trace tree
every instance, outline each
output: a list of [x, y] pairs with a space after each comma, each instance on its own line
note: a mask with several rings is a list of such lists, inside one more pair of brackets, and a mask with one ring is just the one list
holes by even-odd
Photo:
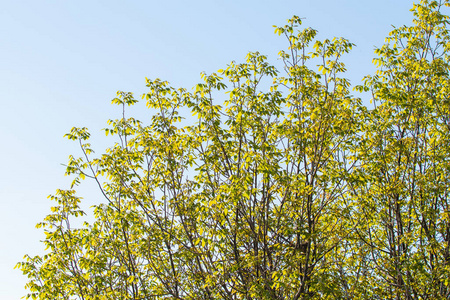
[[379, 68], [376, 75], [365, 79], [365, 89], [371, 89], [376, 106], [367, 116], [365, 135], [359, 154], [362, 172], [368, 179], [369, 184], [361, 186], [357, 192], [360, 196], [359, 211], [364, 221], [358, 231], [359, 236], [367, 247], [368, 254], [367, 259], [377, 283], [373, 285], [381, 296], [396, 295], [396, 299], [436, 299], [449, 297], [450, 258], [449, 253], [450, 234], [449, 203], [449, 124], [449, 53], [450, 41], [448, 31], [449, 18], [441, 12], [449, 1], [422, 1], [413, 7], [415, 19], [413, 25], [394, 29], [386, 40], [387, 44], [375, 51], [380, 56], [374, 61]]
[[[194, 92], [173, 88], [165, 81], [147, 79], [148, 92], [142, 97], [153, 114], [148, 124], [126, 116], [126, 107], [138, 103], [131, 93], [120, 92], [112, 102], [122, 107], [122, 119], [109, 120], [105, 133], [116, 138], [116, 143], [97, 158], [88, 142], [90, 136], [86, 128], [74, 128], [65, 136], [80, 143], [83, 157], [70, 156], [65, 174], [75, 176], [70, 190], [58, 190], [51, 198], [58, 203], [39, 226], [45, 228], [47, 253], [43, 256], [27, 257], [18, 266], [30, 279], [27, 298], [38, 299], [411, 299], [449, 298], [449, 265], [450, 221], [448, 201], [449, 148], [448, 17], [440, 12], [450, 1], [422, 1], [414, 7], [414, 26], [394, 29], [384, 46], [377, 50], [379, 71], [355, 89], [372, 91], [375, 108], [369, 109], [350, 93], [350, 82], [340, 76], [346, 69], [340, 58], [354, 46], [342, 37], [318, 42], [314, 29], [297, 30], [302, 20], [294, 16], [284, 27], [276, 27], [275, 33], [286, 36], [289, 48], [279, 53], [285, 68], [280, 72], [259, 53], [249, 53], [244, 64], [233, 63], [211, 75], [202, 74], [203, 82], [196, 86]], [[95, 221], [78, 228], [71, 227], [71, 219], [84, 215], [74, 189], [84, 179], [96, 181], [105, 201], [93, 207]], [[185, 111], [190, 111], [195, 118], [182, 118]]]

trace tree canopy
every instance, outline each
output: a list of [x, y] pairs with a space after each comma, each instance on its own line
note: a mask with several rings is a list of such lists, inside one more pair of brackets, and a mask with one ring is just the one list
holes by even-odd
[[[295, 16], [284, 26], [275, 28], [275, 33], [287, 39], [287, 49], [279, 52], [283, 67], [277, 70], [260, 52], [249, 53], [243, 63], [233, 62], [217, 73], [201, 75], [202, 81], [192, 91], [172, 87], [167, 81], [147, 79], [148, 92], [141, 96], [151, 113], [150, 120], [140, 121], [126, 115], [126, 107], [138, 102], [130, 92], [119, 92], [112, 102], [122, 108], [122, 118], [109, 121], [104, 133], [115, 138], [113, 145], [97, 156], [88, 142], [90, 135], [86, 128], [73, 128], [65, 137], [80, 143], [83, 157], [69, 157], [65, 174], [74, 176], [72, 187], [49, 197], [57, 203], [39, 226], [44, 229], [47, 252], [42, 256], [28, 256], [16, 266], [29, 278], [27, 299], [377, 299], [448, 299], [450, 295], [450, 55], [449, 17], [444, 12], [450, 5], [450, 0], [423, 0], [413, 6], [414, 24], [392, 29], [383, 46], [376, 50], [376, 74], [365, 77], [362, 85], [352, 87], [344, 75], [346, 70], [341, 58], [355, 46], [343, 37], [319, 41], [313, 28], [301, 28], [302, 20]], [[96, 182], [104, 200], [93, 208], [94, 222], [72, 227], [73, 219], [84, 215], [75, 189], [84, 179]], [[351, 90], [372, 94], [372, 107], [367, 107]]]

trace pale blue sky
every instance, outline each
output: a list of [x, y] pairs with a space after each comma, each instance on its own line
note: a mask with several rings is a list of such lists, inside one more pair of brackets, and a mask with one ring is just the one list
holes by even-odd
[[[358, 46], [347, 56], [348, 78], [358, 85], [363, 75], [373, 73], [372, 63], [374, 45], [381, 46], [392, 25], [398, 26], [410, 22], [412, 1], [394, 0], [363, 1], [359, 0], [333, 0], [311, 1], [307, 0], [255, 1], [164, 1], [71, 0], [0, 0], [0, 102], [1, 106], [0, 129], [1, 138], [0, 155], [0, 236], [2, 240], [0, 250], [0, 300], [17, 300], [26, 293], [23, 287], [26, 281], [19, 271], [12, 269], [25, 253], [32, 255], [42, 253], [42, 233], [33, 227], [48, 213], [52, 203], [45, 197], [59, 188], [69, 188], [69, 179], [63, 176], [65, 163], [69, 154], [78, 154], [78, 147], [62, 137], [73, 126], [86, 126], [92, 131], [94, 148], [99, 152], [109, 145], [100, 129], [106, 127], [106, 119], [118, 117], [117, 107], [111, 106], [110, 101], [118, 90], [134, 92], [137, 97], [145, 91], [145, 77], [166, 79], [176, 86], [190, 88], [200, 81], [199, 72], [212, 72], [225, 67], [231, 60], [242, 61], [248, 51], [260, 51], [276, 64], [277, 52], [287, 46], [285, 40], [273, 34], [273, 25], [282, 25], [294, 14], [304, 18], [304, 25], [320, 30], [320, 38], [343, 36]], [[85, 197], [87, 205], [101, 201], [90, 184], [80, 188], [80, 195]], [[139, 111], [139, 116], [145, 119], [146, 112]]]

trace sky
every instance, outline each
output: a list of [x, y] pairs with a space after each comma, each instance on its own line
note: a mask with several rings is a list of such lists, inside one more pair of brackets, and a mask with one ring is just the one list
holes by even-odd
[[[27, 294], [24, 288], [27, 279], [13, 266], [27, 254], [32, 256], [43, 253], [43, 233], [34, 226], [50, 213], [51, 201], [46, 198], [57, 189], [69, 189], [71, 179], [63, 175], [69, 154], [80, 155], [77, 144], [62, 137], [74, 126], [87, 126], [92, 134], [91, 143], [98, 154], [115, 142], [106, 138], [101, 129], [107, 127], [106, 120], [120, 117], [119, 107], [109, 104], [119, 90], [133, 92], [138, 99], [146, 91], [145, 78], [167, 80], [174, 86], [190, 89], [201, 81], [200, 72], [210, 73], [225, 68], [230, 61], [243, 62], [248, 51], [257, 51], [268, 56], [269, 60], [276, 65], [278, 51], [287, 47], [286, 40], [274, 34], [272, 25], [284, 25], [294, 14], [303, 18], [303, 26], [319, 29], [319, 39], [344, 36], [357, 46], [344, 58], [349, 72], [345, 75], [354, 84], [360, 84], [363, 76], [374, 73], [372, 62], [375, 46], [381, 46], [392, 27], [412, 23], [412, 1], [402, 0], [363, 1], [359, 0], [281, 0], [275, 1], [257, 0], [160, 1], [74, 0], [0, 0], [0, 213], [0, 300], [15, 300]], [[78, 189], [78, 195], [84, 197], [84, 207], [100, 203], [101, 198], [94, 185], [87, 182]], [[143, 105], [131, 110], [141, 121], [150, 120], [150, 114]]]

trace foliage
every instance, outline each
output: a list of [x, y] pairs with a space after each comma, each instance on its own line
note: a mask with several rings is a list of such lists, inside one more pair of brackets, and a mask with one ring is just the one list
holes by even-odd
[[367, 117], [364, 141], [359, 154], [362, 171], [368, 178], [369, 185], [362, 186], [356, 191], [361, 199], [360, 212], [365, 225], [357, 232], [367, 247], [367, 263], [376, 278], [381, 278], [378, 295], [395, 295], [399, 299], [417, 299], [438, 298], [440, 294], [449, 297], [450, 258], [449, 253], [450, 226], [448, 194], [449, 190], [449, 124], [449, 59], [450, 41], [447, 29], [448, 17], [440, 13], [441, 5], [448, 6], [448, 2], [424, 1], [414, 6], [414, 25], [409, 27], [405, 26], [393, 30], [386, 40], [387, 44], [375, 51], [379, 56], [374, 63], [380, 67], [376, 75], [365, 79], [365, 84], [372, 92], [376, 107]]
[[[59, 190], [50, 198], [58, 203], [39, 226], [45, 228], [47, 253], [43, 256], [27, 257], [18, 266], [30, 279], [27, 298], [40, 299], [445, 299], [450, 296], [450, 211], [448, 202], [450, 189], [449, 48], [448, 17], [440, 12], [450, 1], [422, 1], [414, 6], [414, 25], [394, 29], [387, 39], [387, 44], [376, 50], [378, 71], [355, 90], [372, 92], [375, 109], [369, 109], [351, 94], [349, 81], [341, 77], [346, 69], [340, 58], [354, 46], [343, 38], [319, 41], [313, 28], [298, 30], [302, 20], [294, 16], [284, 27], [277, 27], [274, 32], [287, 38], [290, 47], [279, 54], [284, 66], [282, 72], [269, 64], [266, 57], [258, 53], [249, 53], [244, 63], [232, 63], [225, 69], [209, 75], [204, 74], [193, 92], [173, 88], [165, 81], [147, 79], [148, 92], [142, 97], [153, 114], [148, 124], [125, 116], [125, 108], [137, 102], [131, 93], [120, 92], [112, 102], [122, 107], [123, 118], [109, 121], [105, 133], [117, 138], [115, 144], [99, 157], [95, 157], [88, 141], [90, 136], [86, 128], [74, 128], [65, 137], [80, 143], [84, 157], [70, 157], [65, 174], [75, 176], [71, 190]], [[74, 189], [84, 179], [96, 181], [106, 201], [93, 207], [95, 221], [78, 228], [71, 227], [71, 219], [84, 215]], [[189, 110], [194, 117], [185, 119], [180, 114]]]

